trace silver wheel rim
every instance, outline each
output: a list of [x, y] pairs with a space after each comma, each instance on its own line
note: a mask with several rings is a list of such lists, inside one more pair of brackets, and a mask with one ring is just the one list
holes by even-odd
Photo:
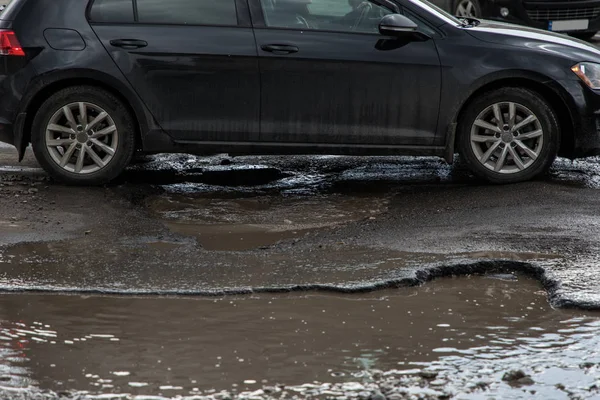
[[540, 122], [536, 115], [526, 107], [520, 104], [511, 102], [501, 102], [492, 105], [483, 110], [477, 117], [472, 125], [470, 137], [471, 147], [478, 161], [489, 170], [499, 173], [506, 174], [518, 173], [527, 169], [536, 161], [542, 150], [544, 143], [544, 132]]
[[456, 9], [455, 15], [459, 17], [477, 17], [477, 14], [475, 5], [472, 0], [462, 0], [458, 5]]
[[71, 173], [82, 174], [89, 174], [97, 172], [107, 166], [115, 156], [119, 142], [119, 136], [115, 122], [107, 112], [99, 106], [89, 102], [79, 102], [66, 105], [55, 112], [48, 123], [45, 136], [47, 149], [54, 162], [63, 169]]

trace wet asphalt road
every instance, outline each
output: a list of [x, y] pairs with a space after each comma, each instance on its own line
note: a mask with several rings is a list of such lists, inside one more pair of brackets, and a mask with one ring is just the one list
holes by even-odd
[[[546, 178], [515, 185], [497, 186], [476, 180], [459, 162], [451, 166], [436, 158], [274, 157], [246, 157], [166, 155], [139, 158], [118, 182], [99, 188], [67, 187], [50, 182], [29, 153], [24, 164], [17, 164], [13, 150], [0, 147], [0, 292], [0, 306], [0, 398], [19, 399], [101, 399], [188, 398], [366, 398], [572, 399], [600, 397], [600, 360], [597, 355], [600, 301], [598, 274], [600, 159], [558, 160]], [[464, 283], [427, 280], [471, 273], [506, 277], [510, 282], [491, 284], [489, 279]], [[501, 380], [512, 368], [527, 375], [506, 383]], [[575, 310], [555, 311], [547, 305]], [[282, 389], [280, 382], [297, 385]], [[414, 289], [388, 290], [423, 285]]]
[[[600, 309], [598, 263], [600, 160], [557, 161], [547, 178], [506, 187], [477, 182], [458, 162], [452, 167], [435, 158], [247, 157], [162, 155], [140, 158], [118, 182], [102, 188], [65, 187], [49, 181], [30, 156], [19, 166], [11, 149], [0, 149], [0, 216], [0, 291], [36, 293], [4, 296], [0, 299], [0, 375], [0, 396], [17, 399], [54, 398], [68, 392], [67, 398], [125, 393], [124, 398], [157, 394], [166, 399], [184, 393], [209, 396], [224, 389], [271, 398], [285, 398], [287, 391], [270, 386], [279, 381], [300, 386], [289, 390], [316, 399], [315, 393], [337, 393], [338, 398], [386, 393], [388, 399], [419, 398], [533, 398], [593, 398], [598, 395], [597, 314], [557, 314], [543, 304], [566, 308]], [[428, 283], [413, 294], [384, 289], [419, 285], [433, 278], [474, 273], [528, 274], [542, 284], [543, 292], [528, 283], [500, 286], [479, 280], [472, 289], [458, 281], [443, 291], [444, 284]], [[534, 382], [507, 384], [500, 380], [512, 368], [532, 375]], [[176, 299], [140, 299], [137, 295], [178, 295]], [[301, 296], [335, 296], [336, 292], [372, 292], [330, 298]], [[210, 294], [209, 303], [185, 302], [203, 297]], [[51, 291], [84, 297], [49, 296]], [[89, 294], [114, 294], [127, 297], [108, 298]], [[229, 301], [221, 295], [246, 294]], [[302, 352], [293, 344], [302, 337]], [[143, 359], [136, 355], [140, 348], [147, 352]], [[403, 345], [394, 347], [400, 333]], [[433, 369], [440, 379], [428, 378]], [[302, 385], [316, 379], [325, 383]]]
[[[104, 188], [72, 188], [51, 184], [30, 160], [22, 174], [8, 166], [0, 176], [0, 226], [4, 227], [0, 257], [0, 289], [7, 291], [53, 291], [143, 294], [213, 294], [307, 290], [360, 291], [422, 283], [436, 276], [491, 271], [524, 272], [540, 279], [549, 292], [549, 301], [557, 307], [600, 308], [598, 274], [599, 194], [599, 160], [557, 161], [549, 178], [510, 186], [496, 186], [477, 181], [459, 165], [451, 166], [433, 158], [274, 157], [198, 158], [185, 155], [151, 156], [131, 168], [119, 182]], [[1, 163], [7, 165], [10, 156], [4, 150]]]

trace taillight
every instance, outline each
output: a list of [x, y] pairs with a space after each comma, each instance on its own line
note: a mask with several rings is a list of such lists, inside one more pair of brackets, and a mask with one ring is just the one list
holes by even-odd
[[14, 31], [6, 30], [0, 30], [0, 55], [9, 56], [25, 56], [25, 53], [22, 48], [18, 40]]

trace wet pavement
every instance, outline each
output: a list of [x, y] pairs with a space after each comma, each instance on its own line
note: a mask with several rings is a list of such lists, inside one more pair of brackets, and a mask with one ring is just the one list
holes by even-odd
[[[65, 187], [49, 181], [29, 154], [23, 166], [16, 164], [14, 154], [0, 147], [0, 291], [8, 293], [0, 298], [0, 335], [7, 353], [0, 365], [0, 385], [14, 398], [67, 395], [71, 398], [101, 394], [177, 396], [213, 395], [206, 391], [253, 392], [255, 397], [310, 396], [329, 391], [341, 398], [383, 392], [395, 386], [394, 396], [433, 398], [595, 398], [598, 377], [595, 333], [599, 326], [600, 292], [598, 260], [600, 159], [558, 160], [547, 178], [510, 186], [489, 185], [473, 178], [459, 162], [452, 167], [435, 158], [385, 157], [246, 157], [167, 155], [141, 157], [116, 183], [100, 188]], [[503, 383], [502, 376], [512, 369], [525, 371], [524, 385]], [[439, 370], [440, 379], [429, 379], [412, 370]], [[498, 279], [476, 278], [472, 274], [495, 274]], [[275, 384], [297, 385], [294, 390], [280, 390]], [[274, 393], [257, 393], [265, 386]]]

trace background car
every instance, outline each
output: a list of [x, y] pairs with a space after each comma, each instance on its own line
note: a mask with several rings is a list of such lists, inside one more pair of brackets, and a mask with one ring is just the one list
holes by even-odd
[[579, 0], [575, 1], [569, 0], [432, 0], [432, 2], [451, 13], [459, 17], [482, 18], [502, 22], [519, 24], [546, 30], [566, 33], [581, 39], [591, 39], [600, 29], [600, 3], [596, 0]]
[[21, 158], [30, 142], [39, 162], [53, 178], [71, 184], [103, 184], [120, 175], [136, 150], [148, 153], [166, 152], [252, 154], [438, 155], [451, 163], [457, 150], [474, 173], [492, 182], [505, 183], [527, 180], [546, 172], [557, 154], [572, 157], [600, 154], [600, 51], [588, 44], [559, 35], [511, 25], [456, 18], [429, 3], [417, 0], [370, 0], [362, 2], [335, 0], [169, 0], [168, 8], [158, 0], [13, 0], [0, 18], [0, 140], [15, 145]]

